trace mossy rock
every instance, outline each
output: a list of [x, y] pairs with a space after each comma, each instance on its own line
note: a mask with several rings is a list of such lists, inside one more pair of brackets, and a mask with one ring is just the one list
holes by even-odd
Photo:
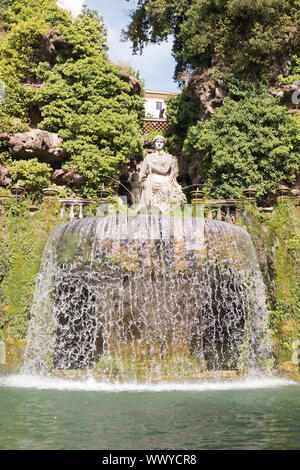
[[291, 318], [287, 318], [280, 323], [279, 330], [281, 334], [287, 337], [290, 337], [294, 339], [298, 339], [297, 338], [298, 329], [297, 322]]
[[285, 378], [297, 381], [300, 381], [299, 365], [295, 364], [291, 361], [286, 361], [279, 365], [278, 368], [279, 373]]
[[23, 364], [25, 345], [26, 347], [26, 340], [14, 340], [10, 339], [5, 342], [5, 364], [0, 364], [0, 375], [3, 374], [18, 372]]

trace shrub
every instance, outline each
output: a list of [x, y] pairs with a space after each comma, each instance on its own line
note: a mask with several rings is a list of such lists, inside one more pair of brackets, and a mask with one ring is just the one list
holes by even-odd
[[300, 120], [298, 116], [292, 117], [286, 109], [278, 104], [276, 100], [264, 91], [256, 94], [252, 93], [238, 101], [227, 99], [223, 107], [218, 109], [209, 122], [198, 122], [196, 126], [190, 127], [184, 146], [184, 153], [199, 160], [199, 173], [206, 185], [212, 188], [211, 195], [218, 197], [241, 197], [243, 188], [254, 187], [258, 188], [258, 197], [262, 197], [275, 189], [277, 185], [283, 182], [290, 183], [294, 181], [300, 166], [299, 154], [300, 150]]
[[51, 167], [48, 164], [39, 162], [37, 158], [27, 160], [21, 160], [15, 161], [10, 164], [8, 168], [10, 173], [12, 177], [13, 183], [17, 183], [19, 180], [19, 184], [24, 187], [27, 191], [37, 195], [45, 188], [49, 186], [50, 182]]

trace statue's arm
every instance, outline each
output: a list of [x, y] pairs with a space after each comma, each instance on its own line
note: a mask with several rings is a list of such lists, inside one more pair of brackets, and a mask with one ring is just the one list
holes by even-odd
[[172, 157], [172, 167], [171, 174], [172, 178], [177, 179], [179, 172], [179, 170], [178, 161], [176, 157]]
[[141, 182], [145, 177], [147, 173], [148, 169], [148, 160], [146, 156], [142, 163], [140, 167], [139, 176]]
[[170, 171], [170, 165], [165, 166], [151, 163], [149, 166], [151, 167], [152, 171], [153, 171], [158, 174], [165, 175], [167, 175]]

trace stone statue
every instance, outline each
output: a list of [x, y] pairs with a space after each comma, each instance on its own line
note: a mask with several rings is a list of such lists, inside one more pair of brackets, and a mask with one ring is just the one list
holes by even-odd
[[139, 176], [142, 186], [139, 204], [147, 206], [151, 205], [159, 208], [163, 213], [169, 209], [172, 202], [179, 204], [182, 204], [186, 202], [186, 198], [180, 186], [177, 181], [178, 171], [178, 163], [176, 157], [166, 153], [163, 149], [166, 141], [163, 136], [159, 135], [153, 139], [154, 151], [146, 156], [141, 165]]
[[136, 205], [137, 204], [139, 203], [141, 195], [142, 187], [142, 183], [139, 178], [139, 173], [136, 171], [134, 171], [129, 177], [128, 181], [130, 182], [131, 191], [132, 197], [132, 204]]

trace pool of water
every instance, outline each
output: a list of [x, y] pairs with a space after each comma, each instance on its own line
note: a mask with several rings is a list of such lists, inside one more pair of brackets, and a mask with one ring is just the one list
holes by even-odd
[[217, 449], [300, 449], [300, 384], [278, 379], [251, 379], [235, 382], [188, 384], [137, 385], [133, 384], [103, 384], [92, 381], [80, 382], [24, 376], [0, 377], [0, 449], [28, 449], [129, 450], [148, 449], [153, 450], [184, 449], [188, 450]]

